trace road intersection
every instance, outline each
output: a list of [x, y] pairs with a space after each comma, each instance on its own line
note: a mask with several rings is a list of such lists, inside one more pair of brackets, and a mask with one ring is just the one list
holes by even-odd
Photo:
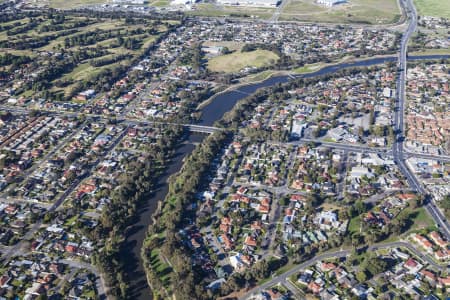
[[[404, 143], [404, 130], [405, 126], [404, 123], [405, 107], [406, 105], [405, 96], [407, 62], [407, 51], [408, 43], [417, 26], [417, 13], [412, 0], [402, 0], [404, 8], [409, 20], [407, 29], [403, 35], [401, 41], [398, 65], [399, 70], [397, 84], [397, 98], [394, 119], [394, 125], [396, 132], [396, 138], [393, 144], [392, 151], [394, 160], [402, 173], [406, 178], [411, 188], [421, 194], [427, 196], [425, 207], [436, 223], [440, 228], [447, 240], [450, 239], [450, 232], [447, 220], [437, 206], [432, 198], [428, 196], [426, 192], [413, 172], [408, 167], [405, 162]], [[415, 154], [409, 153], [407, 155], [413, 155]]]
[[[397, 93], [394, 120], [394, 126], [396, 133], [396, 137], [390, 152], [393, 156], [395, 161], [401, 172], [406, 178], [411, 189], [422, 195], [426, 196], [425, 208], [436, 223], [448, 241], [450, 238], [450, 233], [448, 222], [431, 197], [427, 195], [425, 190], [415, 175], [408, 167], [405, 162], [406, 157], [412, 157], [416, 156], [421, 158], [436, 159], [447, 161], [447, 157], [436, 156], [424, 154], [418, 154], [404, 151], [404, 132], [405, 96], [407, 61], [407, 49], [408, 43], [417, 26], [417, 13], [412, 0], [401, 0], [401, 3], [407, 17], [408, 25], [401, 40], [400, 51], [398, 59], [398, 68]], [[282, 283], [289, 287], [292, 285], [287, 279], [293, 275], [319, 261], [331, 258], [340, 258], [348, 256], [351, 250], [343, 250], [339, 251], [329, 252], [318, 255], [311, 259], [296, 266], [288, 271], [249, 291], [238, 299], [247, 299], [257, 294], [266, 289], [276, 285]], [[377, 244], [368, 247], [368, 251], [374, 251], [381, 248], [387, 248], [387, 249], [399, 247], [406, 248], [413, 253], [423, 261], [440, 270], [445, 269], [438, 265], [431, 259], [424, 255], [410, 244], [405, 242], [393, 242], [391, 243]], [[328, 147], [351, 151], [360, 151], [380, 153], [388, 153], [388, 149], [360, 146], [346, 145], [335, 143], [319, 142]], [[304, 140], [297, 143], [312, 142], [317, 142], [313, 140]], [[296, 288], [292, 292], [297, 293]]]
[[[326, 252], [318, 255], [292, 268], [288, 271], [258, 286], [239, 297], [239, 300], [249, 299], [254, 295], [258, 294], [262, 291], [279, 284], [286, 284], [286, 283], [290, 277], [311, 266], [320, 261], [335, 258], [343, 258], [347, 257], [351, 254], [352, 250], [346, 249], [341, 250]], [[403, 248], [407, 249], [418, 257], [419, 257], [422, 262], [429, 264], [438, 270], [444, 270], [444, 267], [438, 265], [431, 259], [423, 254], [410, 244], [402, 241], [397, 242], [383, 243], [373, 245], [368, 247], [366, 251], [376, 251], [380, 249], [384, 249]]]
[[[404, 150], [404, 127], [405, 95], [407, 60], [407, 46], [411, 36], [417, 28], [417, 14], [411, 0], [401, 0], [409, 22], [401, 41], [398, 65], [397, 98], [394, 119], [394, 125], [396, 133], [396, 138], [391, 149], [385, 148], [377, 148], [360, 145], [351, 145], [308, 139], [289, 143], [295, 145], [310, 142], [319, 143], [323, 146], [347, 151], [368, 152], [383, 154], [391, 154], [402, 173], [408, 181], [410, 188], [421, 194], [426, 195], [426, 192], [415, 175], [408, 167], [405, 162], [406, 157], [416, 157], [446, 161], [450, 161], [450, 157], [408, 152]], [[239, 299], [245, 299], [249, 296], [279, 283], [285, 283], [289, 277], [321, 260], [336, 257], [345, 257], [350, 254], [350, 250], [341, 250], [321, 254], [297, 266], [285, 273], [259, 286]], [[153, 122], [133, 119], [121, 118], [116, 120], [128, 126], [143, 125], [148, 126], [169, 125], [178, 125], [186, 127], [189, 131], [211, 133], [224, 129], [214, 127], [191, 124], [180, 124], [160, 122]], [[440, 228], [446, 238], [450, 240], [450, 232], [447, 221], [432, 199], [428, 197], [425, 207]], [[409, 244], [402, 242], [389, 243], [370, 246], [368, 250], [375, 250], [379, 248], [402, 247], [406, 248], [433, 266], [441, 268], [422, 254]], [[68, 113], [42, 110], [43, 113], [76, 117], [99, 118], [104, 119], [99, 115], [86, 115], [75, 112]], [[52, 211], [58, 208], [79, 183], [78, 181], [48, 210]], [[28, 113], [29, 110], [0, 105], [0, 109], [20, 113]], [[59, 150], [73, 135], [64, 139], [59, 146], [45, 156], [43, 162]], [[37, 222], [24, 239], [29, 239], [39, 229], [42, 223]], [[23, 245], [19, 243], [16, 247], [11, 248], [6, 254], [7, 258], [18, 252]], [[113, 149], [126, 133], [126, 129], [114, 142], [106, 153]], [[96, 160], [88, 172], [92, 172], [100, 161]], [[277, 193], [287, 192], [289, 190], [276, 189]], [[272, 21], [278, 21], [279, 10]], [[27, 175], [31, 174], [35, 167], [27, 171]], [[275, 238], [271, 233], [271, 239]], [[87, 267], [91, 265], [87, 265], [80, 267]]]

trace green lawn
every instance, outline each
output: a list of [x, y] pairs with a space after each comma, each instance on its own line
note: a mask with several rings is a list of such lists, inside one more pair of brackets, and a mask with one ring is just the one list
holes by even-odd
[[64, 76], [64, 79], [68, 78], [76, 80], [82, 80], [86, 78], [94, 71], [95, 67], [92, 66], [88, 63], [82, 63], [84, 64], [80, 64], [69, 73]]
[[442, 17], [450, 19], [450, 1], [446, 0], [414, 0], [415, 5], [419, 15], [427, 16]]
[[424, 208], [419, 208], [412, 211], [408, 209], [406, 209], [400, 214], [408, 214], [411, 219], [412, 223], [413, 223], [410, 229], [411, 230], [417, 230], [429, 227], [436, 225], [435, 224], [433, 220], [428, 214]]
[[423, 49], [425, 50], [421, 51], [410, 52], [409, 55], [415, 56], [416, 54], [417, 56], [424, 55], [450, 55], [450, 49]]
[[81, 81], [86, 80], [96, 75], [106, 68], [112, 68], [120, 64], [129, 65], [130, 59], [121, 61], [108, 65], [97, 67], [92, 66], [88, 63], [84, 63], [79, 65], [75, 68], [71, 72], [66, 74], [61, 77], [61, 80], [67, 80], [74, 81], [74, 83], [62, 89], [55, 87], [51, 91], [57, 91], [62, 92], [67, 95], [71, 89], [76, 85], [76, 83]]
[[216, 57], [209, 60], [208, 65], [208, 69], [214, 72], [221, 72], [230, 73], [237, 72], [241, 70], [246, 67], [258, 67], [268, 66], [275, 63], [279, 57], [274, 53], [270, 51], [266, 50], [261, 50], [259, 49], [254, 51], [248, 52], [236, 52], [229, 54]]
[[173, 271], [171, 267], [167, 264], [162, 261], [158, 249], [152, 249], [151, 251], [150, 260], [150, 264], [152, 268], [158, 275], [160, 279], [166, 287], [169, 285], [170, 277], [171, 272]]
[[290, 2], [284, 8], [281, 15], [281, 20], [293, 20], [309, 22], [342, 23], [360, 23], [383, 24], [387, 24], [395, 22], [400, 18], [401, 13], [396, 0], [350, 0], [346, 3], [337, 5], [330, 8], [317, 4], [315, 0], [285, 0]]
[[361, 224], [361, 216], [357, 216], [357, 217], [351, 219], [349, 223], [348, 230], [350, 234], [351, 235], [352, 235], [357, 232], [360, 232]]
[[268, 70], [266, 70], [255, 74], [251, 74], [246, 76], [242, 78], [240, 78], [239, 83], [245, 83], [245, 84], [262, 81], [267, 79], [276, 74], [276, 71]]
[[321, 63], [317, 63], [315, 64], [308, 64], [302, 67], [299, 67], [293, 70], [293, 73], [300, 74], [309, 73], [314, 72], [318, 70], [324, 66], [325, 65]]

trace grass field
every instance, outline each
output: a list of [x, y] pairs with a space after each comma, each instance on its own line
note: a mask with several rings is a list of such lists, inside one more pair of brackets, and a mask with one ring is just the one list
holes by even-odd
[[246, 67], [261, 67], [270, 65], [274, 63], [279, 57], [274, 53], [270, 51], [257, 49], [259, 50], [248, 52], [236, 52], [226, 55], [216, 57], [209, 60], [208, 65], [208, 69], [214, 72], [221, 72], [230, 73], [237, 72]]
[[[399, 240], [397, 239], [405, 238], [411, 234], [412, 232], [416, 232], [423, 229], [430, 229], [435, 227], [435, 224], [432, 218], [431, 218], [423, 207], [412, 210], [408, 208], [406, 208], [399, 214], [403, 216], [407, 215], [407, 221], [408, 219], [406, 231], [399, 236], [393, 234], [382, 242], [391, 242]], [[355, 233], [360, 232], [361, 228], [361, 224], [362, 220], [360, 215], [356, 217], [351, 219], [348, 227], [348, 231], [351, 237]]]
[[160, 256], [159, 251], [158, 249], [152, 249], [150, 259], [150, 264], [152, 268], [158, 275], [162, 283], [166, 286], [168, 286], [170, 279], [170, 273], [172, 272], [172, 268], [167, 264], [163, 262]]
[[433, 220], [428, 214], [424, 208], [419, 208], [412, 211], [410, 209], [406, 209], [400, 213], [403, 214], [408, 214], [409, 218], [409, 219], [412, 223], [412, 225], [409, 230], [418, 230], [433, 226], [435, 225], [434, 221]]
[[357, 217], [351, 219], [349, 223], [348, 230], [350, 234], [351, 235], [352, 235], [357, 232], [360, 232], [361, 226], [361, 216], [357, 216]]
[[289, 1], [284, 8], [279, 19], [286, 20], [293, 20], [309, 22], [340, 23], [359, 23], [386, 24], [395, 22], [399, 20], [401, 14], [396, 0], [351, 0], [344, 4], [337, 5], [331, 8], [316, 4], [314, 0], [285, 0]]
[[414, 0], [415, 5], [419, 15], [426, 16], [442, 17], [450, 19], [450, 1], [446, 0]]
[[450, 49], [426, 49], [422, 51], [419, 51], [411, 52], [408, 54], [414, 56], [427, 55], [450, 55]]
[[54, 0], [49, 0], [49, 6], [53, 8], [66, 9], [77, 7], [84, 5], [99, 4], [105, 3], [107, 1], [103, 0]]
[[242, 84], [247, 84], [262, 81], [266, 79], [267, 79], [277, 73], [271, 70], [266, 70], [255, 74], [251, 74], [246, 76], [239, 79], [239, 83]]
[[342, 211], [346, 209], [343, 206], [334, 204], [332, 203], [328, 203], [324, 202], [320, 207], [323, 211], [331, 210], [335, 211], [333, 210]]
[[309, 64], [302, 67], [297, 68], [293, 70], [293, 73], [299, 74], [308, 73], [314, 72], [322, 68], [323, 68], [324, 64], [320, 63], [315, 63], [317, 64]]
[[170, 5], [170, 1], [168, 0], [156, 0], [158, 1], [154, 1], [149, 4], [150, 6], [159, 7], [164, 7]]
[[264, 19], [268, 19], [274, 14], [275, 10], [274, 8], [247, 7], [229, 6], [220, 6], [209, 3], [202, 3], [196, 5], [194, 10], [186, 11], [187, 14], [194, 15], [215, 17], [228, 16], [248, 17], [255, 18]]

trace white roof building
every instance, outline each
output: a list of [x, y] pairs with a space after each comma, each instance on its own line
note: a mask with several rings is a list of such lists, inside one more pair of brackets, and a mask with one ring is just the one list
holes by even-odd
[[346, 3], [348, 1], [344, 0], [317, 0], [317, 3], [323, 5], [327, 7], [331, 7], [338, 4]]

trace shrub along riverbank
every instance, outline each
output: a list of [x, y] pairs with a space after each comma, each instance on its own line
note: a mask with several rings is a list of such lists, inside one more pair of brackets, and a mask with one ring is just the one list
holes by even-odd
[[[377, 68], [357, 68], [347, 69], [334, 73], [307, 79], [300, 78], [283, 85], [279, 84], [272, 87], [260, 89], [250, 96], [238, 102], [233, 109], [224, 116], [216, 125], [227, 129], [227, 131], [217, 132], [207, 137], [193, 152], [186, 160], [181, 171], [170, 179], [168, 195], [162, 204], [161, 209], [154, 217], [154, 223], [149, 228], [148, 236], [144, 243], [141, 253], [144, 261], [147, 278], [156, 299], [174, 297], [178, 300], [183, 299], [210, 299], [222, 295], [227, 295], [233, 291], [256, 284], [286, 263], [286, 259], [263, 259], [244, 272], [231, 275], [216, 294], [206, 289], [207, 279], [202, 270], [191, 263], [194, 252], [189, 246], [184, 233], [186, 229], [194, 227], [197, 221], [195, 216], [198, 199], [197, 193], [209, 182], [208, 175], [212, 174], [212, 169], [213, 162], [224, 147], [232, 139], [231, 135], [239, 130], [243, 121], [248, 119], [254, 112], [257, 105], [268, 98], [273, 104], [290, 97], [288, 91], [321, 81], [325, 81], [337, 76], [344, 76], [376, 69]], [[284, 140], [285, 136], [277, 136], [271, 132], [262, 130], [254, 134], [250, 139], [261, 140], [271, 139]], [[310, 257], [312, 253], [302, 253], [295, 262], [300, 262]], [[316, 249], [312, 252], [327, 249]], [[328, 245], [333, 247], [337, 245]]]

